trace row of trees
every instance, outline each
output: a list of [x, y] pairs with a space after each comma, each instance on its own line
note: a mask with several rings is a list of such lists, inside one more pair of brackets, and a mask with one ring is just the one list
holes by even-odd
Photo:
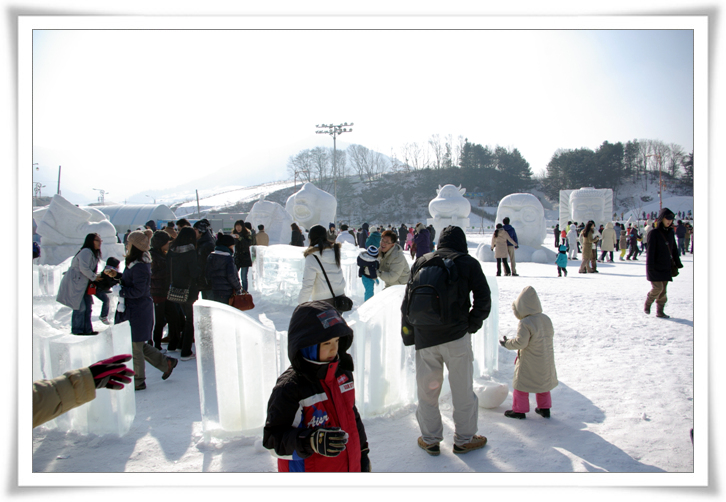
[[687, 187], [693, 187], [693, 153], [687, 154], [679, 144], [666, 144], [659, 140], [643, 139], [613, 143], [605, 141], [595, 151], [588, 148], [556, 150], [547, 166], [545, 175], [535, 180], [529, 164], [516, 148], [492, 147], [469, 142], [468, 138], [432, 135], [426, 143], [408, 143], [388, 156], [357, 144], [350, 145], [347, 149], [335, 151], [331, 148], [319, 147], [303, 150], [289, 157], [287, 166], [290, 176], [302, 182], [311, 181], [324, 190], [330, 191], [348, 176], [355, 175], [362, 181], [371, 184], [386, 173], [403, 173], [428, 170], [457, 170], [451, 176], [464, 182], [469, 191], [481, 193], [484, 200], [495, 203], [507, 194], [528, 191], [537, 181], [551, 200], [558, 200], [560, 190], [588, 186], [616, 189], [626, 178], [642, 183], [645, 190], [661, 168], [670, 183], [676, 182]]
[[662, 171], [671, 183], [675, 182], [686, 187], [693, 187], [693, 152], [686, 154], [681, 146], [676, 144], [666, 144], [659, 140], [641, 139], [629, 141], [625, 144], [604, 142], [594, 151], [588, 148], [572, 149], [558, 149], [548, 163], [542, 183], [545, 192], [551, 199], [556, 200], [561, 189], [589, 186], [601, 188], [617, 188], [626, 178], [643, 183], [643, 188], [647, 189], [649, 181], [654, 179], [653, 175]]

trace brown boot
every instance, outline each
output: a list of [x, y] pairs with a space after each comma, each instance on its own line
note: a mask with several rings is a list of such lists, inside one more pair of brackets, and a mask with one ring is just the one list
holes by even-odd
[[657, 304], [657, 308], [656, 317], [663, 318], [670, 318], [670, 316], [664, 313], [664, 305]]
[[644, 312], [649, 315], [651, 312], [651, 306], [653, 302], [649, 299], [646, 299], [644, 308]]

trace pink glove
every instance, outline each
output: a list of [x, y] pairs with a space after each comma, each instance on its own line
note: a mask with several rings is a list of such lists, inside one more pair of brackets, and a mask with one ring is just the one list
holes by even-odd
[[132, 360], [132, 354], [121, 354], [96, 362], [89, 367], [94, 379], [96, 389], [105, 388], [117, 390], [121, 389], [133, 380], [129, 377], [134, 376], [135, 372], [122, 363]]

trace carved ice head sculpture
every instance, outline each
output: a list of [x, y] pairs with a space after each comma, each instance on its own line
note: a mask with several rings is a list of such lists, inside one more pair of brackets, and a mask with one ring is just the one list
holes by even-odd
[[280, 204], [271, 201], [261, 200], [254, 204], [249, 213], [246, 220], [250, 222], [253, 228], [257, 232], [258, 225], [262, 224], [269, 237], [269, 244], [288, 244], [290, 240], [292, 217]]
[[572, 221], [585, 222], [591, 220], [595, 221], [598, 225], [612, 220], [612, 189], [581, 188], [570, 193], [570, 212]]
[[316, 187], [311, 183], [305, 183], [300, 191], [290, 196], [286, 203], [285, 209], [292, 217], [294, 222], [308, 230], [314, 225], [319, 224], [327, 228], [329, 224], [335, 222], [335, 218], [337, 206], [337, 201], [332, 195]]
[[429, 212], [433, 218], [467, 218], [471, 210], [471, 205], [469, 201], [462, 196], [466, 190], [465, 188], [457, 187], [451, 184], [448, 184], [443, 187], [439, 186], [437, 190], [437, 197], [430, 201], [429, 206]]
[[508, 195], [501, 200], [498, 207], [496, 219], [496, 223], [502, 223], [504, 218], [508, 217], [511, 225], [515, 228], [519, 244], [534, 247], [538, 247], [542, 245], [546, 235], [546, 230], [544, 216], [544, 209], [541, 203], [534, 195], [526, 193], [517, 193]]

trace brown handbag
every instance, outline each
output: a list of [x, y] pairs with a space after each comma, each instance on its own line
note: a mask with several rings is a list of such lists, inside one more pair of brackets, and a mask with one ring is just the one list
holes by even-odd
[[235, 294], [230, 297], [228, 302], [230, 306], [242, 311], [250, 310], [255, 307], [251, 293], [246, 293], [238, 294], [240, 295]]

